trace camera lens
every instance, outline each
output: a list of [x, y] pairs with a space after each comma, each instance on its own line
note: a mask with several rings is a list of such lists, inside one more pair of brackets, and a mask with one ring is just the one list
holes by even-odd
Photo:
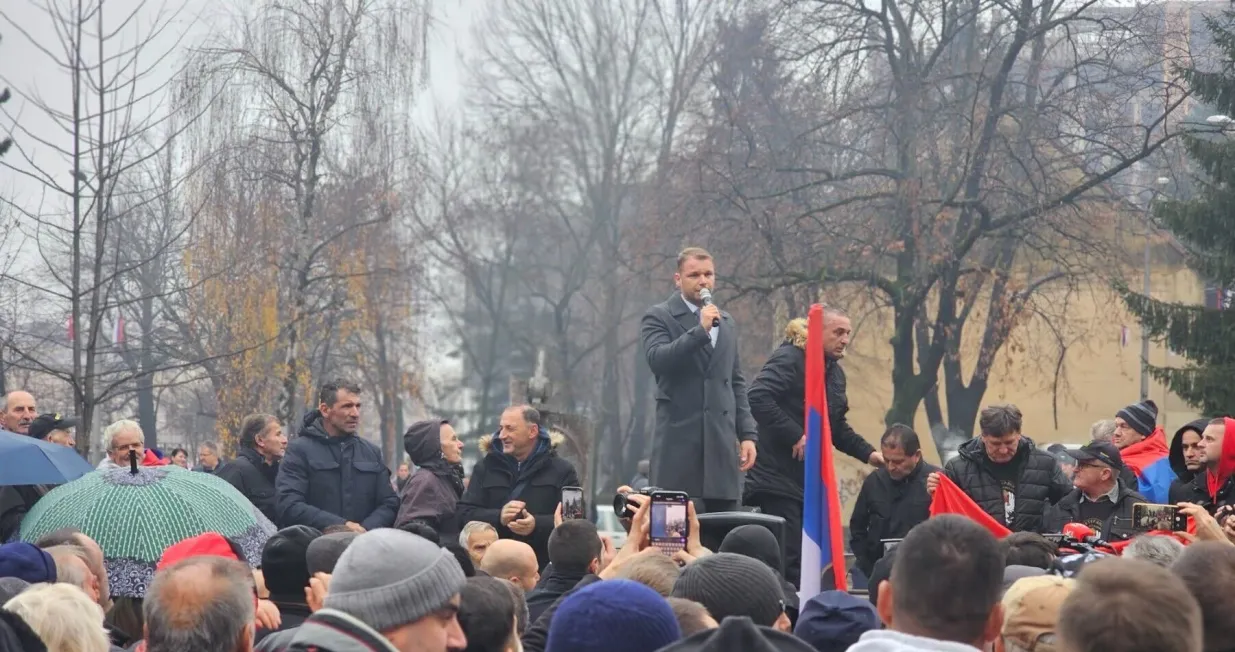
[[614, 496], [613, 504], [614, 514], [619, 518], [629, 518], [633, 516], [633, 513], [626, 513], [628, 503], [627, 496], [627, 492], [619, 492]]

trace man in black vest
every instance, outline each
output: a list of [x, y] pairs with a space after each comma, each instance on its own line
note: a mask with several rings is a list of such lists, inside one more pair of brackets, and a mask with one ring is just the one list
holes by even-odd
[[1125, 468], [1118, 447], [1113, 443], [1094, 441], [1076, 450], [1068, 450], [1069, 455], [1077, 461], [1073, 481], [1074, 489], [1047, 511], [1043, 532], [1060, 532], [1066, 523], [1083, 523], [1104, 539], [1120, 538], [1131, 533], [1133, 504], [1147, 502], [1146, 498], [1120, 480], [1121, 471]]

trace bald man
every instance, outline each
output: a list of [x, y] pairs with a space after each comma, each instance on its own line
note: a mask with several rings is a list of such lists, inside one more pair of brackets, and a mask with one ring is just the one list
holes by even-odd
[[[0, 541], [8, 541], [16, 532], [24, 516], [40, 497], [46, 494], [52, 487], [45, 485], [16, 485], [0, 487]], [[29, 392], [17, 390], [9, 393], [0, 398], [0, 428], [22, 435], [28, 435], [30, 426], [37, 416], [34, 398]]]
[[32, 421], [38, 416], [34, 398], [29, 392], [17, 390], [8, 393], [3, 400], [3, 406], [0, 406], [0, 424], [4, 429], [18, 434], [27, 435]]
[[492, 577], [509, 581], [522, 589], [526, 593], [532, 591], [540, 580], [536, 555], [532, 547], [526, 543], [509, 539], [501, 539], [491, 544], [482, 560], [481, 569]]
[[[145, 623], [145, 649], [149, 652], [180, 652], [187, 649], [216, 650], [223, 652], [239, 652], [252, 650], [255, 631], [255, 606], [253, 577], [246, 565], [233, 560], [215, 556], [197, 556], [183, 560], [156, 573], [145, 597], [143, 608]], [[200, 627], [202, 622], [210, 622], [209, 628]]]

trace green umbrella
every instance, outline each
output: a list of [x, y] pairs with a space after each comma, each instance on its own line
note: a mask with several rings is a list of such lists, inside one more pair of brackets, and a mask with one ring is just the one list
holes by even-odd
[[52, 490], [37, 502], [22, 521], [19, 538], [30, 543], [61, 528], [75, 528], [96, 540], [103, 550], [113, 597], [144, 597], [158, 561], [166, 548], [187, 538], [206, 532], [217, 532], [239, 544], [249, 564], [258, 567], [266, 540], [276, 531], [276, 527], [230, 484], [208, 473], [196, 473], [171, 465], [163, 466], [98, 470]]

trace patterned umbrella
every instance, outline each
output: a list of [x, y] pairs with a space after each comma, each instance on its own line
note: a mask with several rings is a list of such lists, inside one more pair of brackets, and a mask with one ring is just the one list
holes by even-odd
[[229, 483], [210, 474], [192, 472], [173, 465], [153, 467], [138, 467], [136, 474], [126, 467], [95, 471], [55, 489], [38, 501], [22, 521], [19, 540], [32, 542], [60, 528], [73, 527], [95, 539], [104, 552], [112, 596], [143, 598], [158, 561], [166, 547], [193, 536], [212, 530], [237, 541], [251, 566], [258, 567], [266, 540], [276, 531], [275, 526]]

